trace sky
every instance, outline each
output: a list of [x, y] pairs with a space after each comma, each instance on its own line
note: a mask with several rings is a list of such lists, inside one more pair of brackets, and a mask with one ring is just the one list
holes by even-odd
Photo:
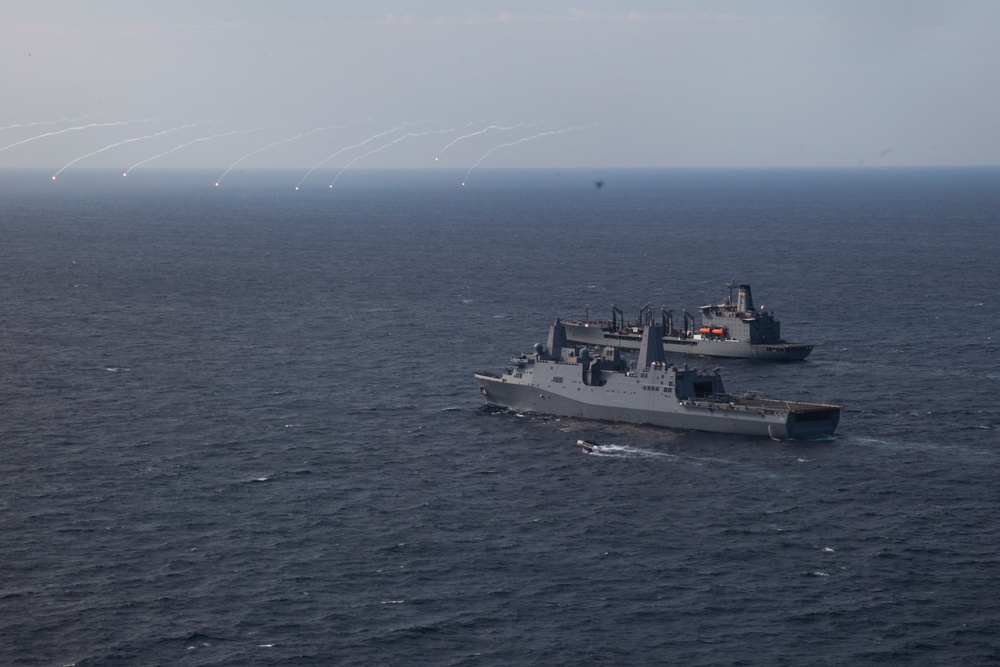
[[775, 0], [455, 1], [223, 0], [150, 3], [112, 0], [2, 0], [0, 18], [0, 168], [122, 168], [278, 168], [338, 170], [349, 166], [375, 168], [637, 168], [911, 166], [1000, 165], [1000, 3], [995, 0]]

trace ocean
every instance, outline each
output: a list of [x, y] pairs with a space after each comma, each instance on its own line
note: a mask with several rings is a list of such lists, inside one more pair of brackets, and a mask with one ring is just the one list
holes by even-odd
[[[68, 170], [55, 183], [42, 171], [0, 171], [0, 462], [0, 662], [9, 665], [886, 665], [997, 664], [1000, 660], [1000, 312], [1000, 169], [853, 169], [798, 170], [477, 170], [464, 188], [455, 171], [349, 171], [330, 189], [318, 176], [295, 192], [298, 172], [235, 171], [217, 188], [210, 172]], [[555, 317], [609, 318], [614, 303], [631, 317], [647, 304], [691, 311], [725, 296], [733, 278], [751, 284], [756, 302], [780, 318], [784, 339], [817, 345], [808, 360], [789, 364], [671, 357], [676, 362], [721, 369], [728, 390], [845, 406], [837, 434], [821, 441], [777, 441], [513, 413], [484, 407], [472, 373], [498, 370], [542, 340]], [[577, 439], [596, 439], [600, 453], [582, 452]]]

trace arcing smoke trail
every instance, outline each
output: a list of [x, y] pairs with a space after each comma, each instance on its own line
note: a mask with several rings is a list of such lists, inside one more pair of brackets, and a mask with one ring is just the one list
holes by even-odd
[[172, 128], [155, 133], [128, 139], [114, 143], [92, 152], [76, 158], [65, 165], [61, 168], [52, 176], [52, 180], [56, 180], [57, 176], [69, 167], [75, 163], [92, 156], [116, 147], [126, 144], [156, 137], [171, 133], [182, 129], [186, 129], [208, 121], [202, 121], [199, 123], [192, 123]]
[[125, 171], [122, 175], [127, 177], [132, 170], [141, 165], [172, 153], [176, 151], [200, 142], [206, 141], [217, 138], [259, 131], [266, 129], [273, 126], [268, 126], [249, 129], [237, 130], [221, 133], [199, 138], [193, 140], [174, 147], [166, 151], [143, 160], [134, 164]]
[[379, 152], [407, 138], [435, 134], [440, 134], [452, 132], [462, 128], [451, 128], [449, 129], [435, 130], [405, 134], [377, 148], [356, 157], [349, 161], [336, 175], [328, 187], [332, 188], [341, 175], [354, 163], [366, 157]]
[[578, 130], [585, 129], [582, 127], [572, 127], [566, 129], [544, 132], [517, 140], [512, 142], [502, 144], [495, 146], [489, 150], [470, 167], [461, 185], [465, 185], [470, 173], [493, 152], [499, 149], [527, 142], [541, 137], [566, 133]]
[[6, 126], [0, 127], [0, 131], [4, 130], [39, 126], [52, 125], [67, 122], [77, 122], [89, 117], [90, 116], [84, 116], [80, 118], [67, 118], [51, 121], [37, 121], [26, 123], [18, 123]]
[[352, 121], [344, 125], [319, 127], [313, 129], [307, 132], [299, 134], [295, 136], [276, 141], [245, 155], [237, 160], [225, 170], [225, 171], [217, 180], [215, 184], [218, 187], [227, 174], [240, 163], [246, 159], [273, 147], [284, 143], [288, 143], [308, 136], [317, 132], [334, 129], [344, 129], [350, 125], [363, 121]]
[[511, 130], [521, 126], [524, 123], [520, 123], [513, 126], [503, 126], [491, 125], [478, 131], [461, 136], [456, 138], [442, 148], [434, 159], [439, 161], [440, 156], [451, 147], [460, 141], [480, 135], [494, 129], [499, 130]]
[[295, 187], [297, 191], [304, 181], [312, 172], [338, 155], [346, 151], [369, 143], [374, 140], [392, 133], [412, 123], [404, 123], [400, 125], [372, 136], [365, 140], [356, 144], [342, 148], [309, 169]]
[[25, 139], [0, 148], [0, 152], [4, 151], [17, 146], [47, 137], [59, 135], [70, 132], [99, 127], [108, 127], [128, 125], [134, 123], [150, 122], [155, 119], [142, 119], [140, 120], [133, 120], [102, 123], [95, 123], [67, 128], [60, 130], [48, 132]]

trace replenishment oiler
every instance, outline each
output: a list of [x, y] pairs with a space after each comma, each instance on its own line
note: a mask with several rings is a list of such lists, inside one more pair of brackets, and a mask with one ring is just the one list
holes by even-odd
[[[755, 309], [750, 285], [730, 282], [729, 297], [718, 303], [701, 307], [701, 323], [696, 327], [694, 317], [684, 310], [682, 326], [676, 328], [671, 310], [661, 309], [661, 326], [663, 333], [663, 344], [666, 352], [718, 357], [787, 361], [803, 360], [813, 350], [813, 344], [789, 343], [781, 339], [780, 323], [770, 312]], [[564, 320], [567, 338], [570, 342], [601, 346], [607, 345], [633, 350], [639, 348], [644, 328], [654, 320], [653, 310], [648, 305], [641, 309], [635, 322], [626, 322], [621, 310], [613, 305], [611, 321]], [[737, 301], [733, 301], [733, 290], [738, 287]]]
[[643, 329], [637, 361], [630, 365], [622, 356], [619, 347], [607, 346], [599, 353], [571, 347], [563, 323], [557, 319], [550, 328], [547, 345], [535, 344], [533, 353], [513, 357], [511, 366], [502, 373], [479, 372], [475, 375], [487, 404], [516, 410], [588, 419], [652, 425], [673, 428], [770, 437], [774, 439], [808, 439], [832, 434], [838, 424], [841, 406], [759, 398], [751, 395], [733, 396], [726, 394], [718, 369], [708, 372], [667, 364], [665, 359], [660, 325], [651, 322]]

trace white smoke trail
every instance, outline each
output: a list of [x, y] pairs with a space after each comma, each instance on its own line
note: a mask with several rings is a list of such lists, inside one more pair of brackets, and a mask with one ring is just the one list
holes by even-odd
[[317, 132], [335, 129], [344, 129], [349, 126], [363, 121], [352, 121], [344, 125], [335, 125], [315, 128], [307, 132], [273, 142], [265, 146], [243, 156], [230, 165], [217, 180], [214, 184], [218, 187], [227, 174], [241, 162], [253, 156], [280, 144], [287, 143], [301, 139]]
[[562, 134], [583, 129], [585, 127], [571, 127], [565, 129], [543, 132], [511, 142], [498, 145], [490, 149], [471, 166], [461, 184], [464, 187], [468, 178], [472, 171], [488, 157], [493, 152], [499, 149], [516, 145], [537, 139], [546, 136]]
[[304, 181], [312, 172], [338, 155], [348, 150], [362, 146], [382, 137], [397, 131], [411, 124], [412, 123], [404, 123], [400, 125], [372, 136], [365, 140], [356, 144], [342, 148], [309, 169], [295, 187], [297, 191]]
[[366, 157], [379, 152], [410, 137], [414, 137], [454, 132], [463, 128], [453, 128], [420, 132], [411, 132], [401, 136], [377, 148], [356, 157], [349, 161], [336, 175], [328, 187], [332, 188], [341, 175], [352, 165], [358, 161]]
[[197, 143], [206, 141], [217, 138], [260, 131], [274, 126], [265, 126], [256, 128], [240, 130], [235, 130], [223, 133], [219, 133], [208, 136], [198, 138], [174, 147], [164, 152], [145, 159], [132, 165], [123, 174], [126, 178], [130, 172], [137, 167]]
[[89, 115], [78, 118], [65, 118], [57, 120], [43, 121], [35, 121], [27, 123], [18, 123], [0, 127], [0, 131], [5, 130], [40, 126], [55, 125], [68, 122], [78, 122], [90, 117]]
[[212, 121], [202, 121], [198, 123], [192, 123], [172, 128], [151, 134], [132, 138], [117, 142], [104, 147], [76, 158], [65, 165], [61, 168], [52, 176], [52, 180], [56, 180], [57, 176], [72, 165], [84, 159], [122, 145], [147, 139], [153, 138]]
[[40, 139], [63, 134], [74, 131], [100, 127], [110, 127], [128, 125], [134, 123], [150, 122], [156, 119], [140, 119], [102, 123], [92, 123], [44, 133], [10, 144], [4, 147], [0, 148], [0, 152]]
[[505, 126], [491, 125], [482, 129], [456, 138], [442, 148], [434, 160], [438, 161], [443, 153], [460, 141], [481, 135], [491, 130], [500, 130], [502, 131], [515, 129], [522, 126], [523, 122], [513, 126]]

